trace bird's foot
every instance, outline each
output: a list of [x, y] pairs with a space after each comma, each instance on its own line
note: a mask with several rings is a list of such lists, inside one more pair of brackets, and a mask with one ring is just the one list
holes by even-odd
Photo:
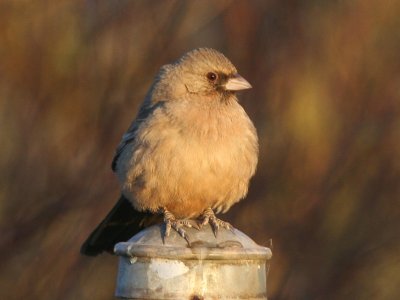
[[227, 229], [231, 231], [233, 230], [233, 226], [229, 223], [224, 221], [217, 218], [211, 208], [207, 208], [202, 214], [200, 218], [201, 218], [201, 223], [198, 224], [200, 228], [208, 224], [210, 224], [215, 237], [217, 237], [218, 231], [220, 227]]
[[162, 211], [164, 219], [163, 220], [165, 224], [165, 230], [163, 240], [164, 241], [166, 237], [169, 237], [171, 229], [171, 228], [175, 230], [180, 236], [186, 240], [189, 246], [190, 246], [190, 241], [189, 237], [185, 231], [183, 227], [187, 227], [189, 228], [193, 227], [189, 220], [187, 219], [177, 220], [174, 215], [165, 208], [164, 207]]

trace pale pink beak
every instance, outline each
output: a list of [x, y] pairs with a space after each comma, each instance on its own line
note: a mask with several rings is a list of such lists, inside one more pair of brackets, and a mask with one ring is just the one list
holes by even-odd
[[225, 85], [225, 89], [229, 91], [234, 91], [248, 89], [252, 88], [251, 84], [245, 79], [240, 75], [237, 72], [233, 77], [229, 78], [226, 84]]

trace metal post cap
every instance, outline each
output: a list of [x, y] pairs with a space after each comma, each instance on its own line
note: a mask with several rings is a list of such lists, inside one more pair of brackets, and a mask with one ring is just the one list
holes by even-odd
[[191, 246], [173, 230], [163, 243], [162, 235], [164, 228], [160, 225], [154, 225], [138, 233], [128, 241], [119, 243], [115, 246], [114, 251], [116, 255], [121, 256], [120, 260], [116, 292], [116, 296], [127, 299], [242, 299], [266, 299], [266, 280], [269, 263], [272, 253], [270, 249], [258, 245], [246, 235], [237, 229], [232, 230], [220, 229], [216, 238], [209, 225], [205, 226], [200, 230], [193, 228], [185, 229], [191, 240]]

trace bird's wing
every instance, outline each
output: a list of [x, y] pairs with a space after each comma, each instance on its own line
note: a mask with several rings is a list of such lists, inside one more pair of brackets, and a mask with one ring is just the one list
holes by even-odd
[[159, 101], [155, 103], [152, 103], [146, 99], [141, 107], [137, 116], [123, 136], [116, 150], [115, 154], [113, 158], [111, 167], [113, 171], [116, 171], [116, 167], [118, 159], [124, 149], [129, 143], [133, 142], [136, 136], [137, 131], [140, 127], [143, 122], [157, 109], [164, 104], [164, 101]]

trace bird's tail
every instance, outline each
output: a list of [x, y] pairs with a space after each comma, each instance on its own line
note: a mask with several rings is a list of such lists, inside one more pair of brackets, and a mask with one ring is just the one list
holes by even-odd
[[113, 208], [104, 219], [90, 235], [81, 247], [80, 253], [89, 256], [95, 256], [105, 251], [112, 253], [115, 244], [122, 241], [126, 241], [145, 227], [158, 223], [162, 220], [162, 216], [147, 212], [140, 212], [134, 209], [130, 202], [122, 194], [121, 197]]

